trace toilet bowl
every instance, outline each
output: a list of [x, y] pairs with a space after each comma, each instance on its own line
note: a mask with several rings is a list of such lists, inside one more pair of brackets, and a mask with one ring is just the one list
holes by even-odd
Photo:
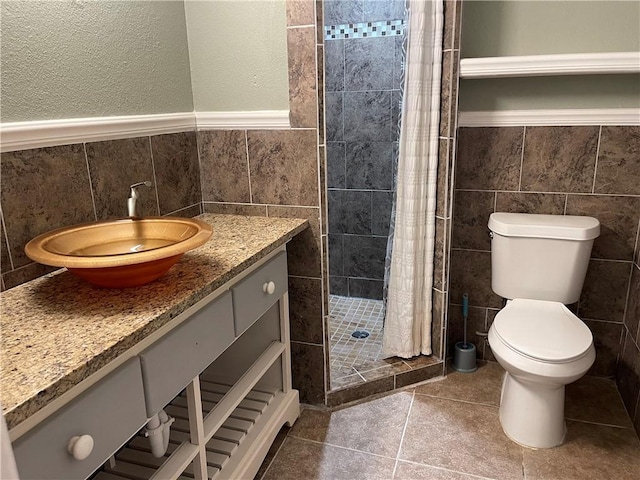
[[564, 416], [564, 387], [583, 376], [595, 362], [595, 352], [592, 335], [588, 327], [563, 304], [554, 301], [523, 299], [513, 299], [497, 314], [489, 331], [488, 339], [493, 353], [499, 363], [506, 371], [502, 388], [500, 407], [500, 419], [504, 432], [514, 441], [524, 446], [535, 448], [549, 448], [563, 444], [566, 431]]

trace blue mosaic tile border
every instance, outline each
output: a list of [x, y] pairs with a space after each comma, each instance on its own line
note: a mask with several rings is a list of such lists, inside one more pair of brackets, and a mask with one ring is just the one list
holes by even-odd
[[376, 37], [395, 36], [404, 34], [405, 21], [401, 19], [397, 20], [390, 20], [370, 22], [354, 23], [331, 26], [327, 25], [324, 27], [325, 33], [325, 40], [364, 38]]

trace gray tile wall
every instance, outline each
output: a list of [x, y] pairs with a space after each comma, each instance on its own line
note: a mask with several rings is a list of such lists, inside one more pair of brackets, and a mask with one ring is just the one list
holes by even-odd
[[2, 172], [0, 197], [2, 218], [1, 265], [3, 288], [11, 288], [56, 269], [32, 262], [24, 253], [24, 245], [35, 236], [50, 230], [75, 224], [127, 215], [126, 201], [131, 183], [148, 180], [153, 182], [152, 189], [140, 189], [140, 208], [143, 215], [171, 215], [194, 216], [201, 213], [200, 173], [195, 131], [172, 134], [41, 148], [3, 153], [0, 158]]
[[[397, 126], [401, 100], [400, 83], [402, 36], [325, 40], [327, 155], [327, 164], [330, 292], [334, 294], [382, 299], [385, 256], [394, 186], [393, 175], [393, 163], [397, 148], [398, 135]], [[397, 0], [327, 0], [325, 4], [325, 26], [369, 21], [404, 19], [404, 2]]]
[[[450, 305], [448, 347], [461, 336], [461, 297], [464, 292], [470, 293], [470, 331], [487, 331], [503, 300], [491, 291], [490, 243], [487, 226], [489, 214], [496, 211], [594, 216], [601, 222], [601, 236], [595, 240], [589, 268], [580, 301], [573, 308], [593, 332], [597, 355], [596, 361], [589, 373], [597, 376], [616, 377], [627, 408], [637, 423], [638, 398], [640, 390], [639, 285], [638, 269], [640, 217], [640, 126], [570, 126], [552, 127], [459, 128], [451, 253]], [[479, 357], [492, 361], [490, 349], [480, 337], [474, 337]]]

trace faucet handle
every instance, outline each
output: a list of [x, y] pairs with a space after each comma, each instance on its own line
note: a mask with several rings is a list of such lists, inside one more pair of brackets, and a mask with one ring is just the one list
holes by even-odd
[[138, 187], [145, 186], [150, 188], [152, 185], [151, 181], [146, 181], [142, 182], [139, 182], [134, 184], [130, 186], [130, 198], [136, 198], [137, 196], [137, 191], [136, 191]]

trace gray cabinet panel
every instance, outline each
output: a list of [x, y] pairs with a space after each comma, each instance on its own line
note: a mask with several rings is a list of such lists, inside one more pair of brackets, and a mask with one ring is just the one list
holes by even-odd
[[[45, 479], [85, 479], [146, 423], [146, 415], [140, 365], [138, 358], [133, 358], [61, 409], [38, 426], [14, 442], [13, 446], [20, 477], [26, 480]], [[72, 436], [91, 435], [94, 441], [94, 448], [85, 460], [76, 460], [68, 453], [67, 446]]]
[[231, 294], [227, 292], [195, 313], [190, 318], [143, 352], [140, 356], [141, 360], [147, 410], [149, 416], [154, 415], [168, 403], [194, 378], [198, 375], [234, 341], [233, 316]]

